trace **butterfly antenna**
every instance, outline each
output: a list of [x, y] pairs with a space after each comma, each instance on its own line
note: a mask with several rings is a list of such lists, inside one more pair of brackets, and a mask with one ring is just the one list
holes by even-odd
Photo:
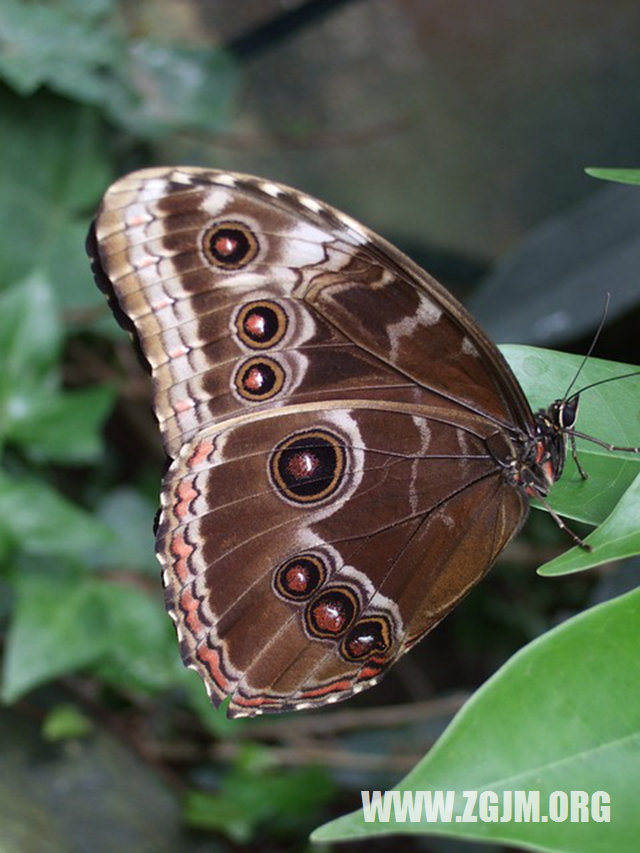
[[610, 382], [621, 380], [627, 378], [635, 377], [640, 375], [640, 371], [636, 371], [618, 376], [613, 376], [596, 381], [579, 389], [574, 395], [581, 394], [585, 391]]
[[[569, 398], [570, 393], [587, 361], [591, 356], [593, 352], [604, 326], [607, 317], [611, 295], [608, 291], [605, 296], [605, 302], [600, 322], [587, 352], [583, 358], [575, 374], [562, 399], [566, 402]], [[578, 393], [586, 389], [581, 389]]]

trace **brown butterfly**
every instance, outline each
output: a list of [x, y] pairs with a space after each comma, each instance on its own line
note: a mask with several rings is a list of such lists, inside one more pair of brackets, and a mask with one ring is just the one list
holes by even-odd
[[432, 629], [483, 576], [526, 518], [532, 495], [544, 499], [563, 470], [567, 438], [577, 417], [578, 393], [534, 414], [504, 358], [458, 301], [442, 286], [389, 243], [339, 211], [295, 190], [258, 178], [200, 168], [145, 169], [122, 178], [107, 191], [89, 235], [88, 250], [98, 285], [107, 293], [119, 322], [134, 334], [152, 371], [155, 409], [166, 451], [173, 461], [164, 479], [157, 542], [169, 612], [175, 623], [184, 662], [199, 673], [215, 706], [230, 695], [229, 716], [307, 708], [343, 699], [378, 682], [388, 667]]

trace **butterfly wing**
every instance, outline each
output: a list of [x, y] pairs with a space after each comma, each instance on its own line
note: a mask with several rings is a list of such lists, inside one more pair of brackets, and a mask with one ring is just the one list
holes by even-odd
[[366, 402], [350, 408], [327, 406], [289, 407], [231, 421], [211, 428], [186, 445], [165, 479], [158, 543], [169, 608], [178, 628], [184, 660], [199, 671], [215, 704], [231, 694], [230, 714], [239, 716], [266, 710], [282, 710], [339, 700], [377, 682], [387, 667], [450, 611], [471, 586], [479, 580], [512, 535], [526, 508], [524, 495], [509, 486], [488, 456], [482, 434], [488, 428], [471, 415], [449, 424], [439, 408], [414, 410]]
[[153, 373], [155, 410], [167, 452], [174, 461], [164, 481], [158, 547], [170, 611], [176, 623], [185, 662], [200, 671], [214, 702], [232, 694], [231, 714], [246, 714], [334, 701], [375, 682], [390, 663], [442, 618], [483, 574], [526, 516], [527, 498], [506, 480], [499, 467], [515, 455], [512, 442], [531, 429], [531, 413], [518, 385], [495, 347], [448, 292], [383, 240], [335, 210], [295, 191], [254, 178], [198, 169], [156, 169], [132, 174], [118, 182], [107, 192], [88, 244], [96, 275], [122, 323], [134, 332]]

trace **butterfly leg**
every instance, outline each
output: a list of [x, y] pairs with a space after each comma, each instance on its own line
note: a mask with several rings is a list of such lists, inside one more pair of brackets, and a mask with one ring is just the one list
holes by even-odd
[[593, 549], [592, 546], [587, 543], [578, 536], [562, 519], [549, 504], [544, 497], [538, 494], [537, 497], [551, 516], [560, 529], [561, 529], [573, 540], [574, 544], [586, 551], [590, 553]]
[[584, 469], [581, 464], [578, 457], [575, 436], [572, 434], [569, 435], [571, 446], [571, 451], [572, 457], [577, 469], [580, 476], [582, 480], [587, 480], [589, 475]]

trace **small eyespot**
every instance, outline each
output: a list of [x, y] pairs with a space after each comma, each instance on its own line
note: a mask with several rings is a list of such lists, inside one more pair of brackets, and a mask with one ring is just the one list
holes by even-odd
[[214, 224], [207, 229], [202, 239], [202, 247], [206, 258], [215, 267], [226, 270], [236, 270], [244, 267], [254, 259], [258, 251], [259, 245], [255, 234], [246, 226], [242, 223], [237, 221], [222, 221]]
[[273, 398], [283, 387], [285, 374], [281, 366], [274, 359], [262, 357], [256, 357], [246, 361], [239, 367], [234, 380], [236, 390], [243, 399], [259, 402]]
[[336, 638], [343, 634], [353, 622], [358, 612], [358, 602], [355, 594], [349, 587], [335, 587], [326, 589], [314, 598], [305, 609], [305, 625], [310, 635], [319, 638]]
[[282, 339], [286, 332], [288, 323], [287, 315], [280, 305], [268, 300], [261, 300], [246, 304], [239, 311], [236, 318], [236, 327], [240, 340], [247, 346], [253, 349], [266, 349], [274, 346]]
[[342, 642], [340, 649], [343, 658], [353, 662], [364, 661], [374, 654], [385, 654], [391, 648], [391, 628], [387, 619], [382, 616], [368, 616], [356, 622]]
[[326, 430], [316, 429], [293, 434], [277, 446], [270, 460], [270, 472], [272, 480], [282, 496], [296, 503], [315, 503], [329, 497], [338, 489], [345, 471], [345, 449], [339, 438]]
[[326, 576], [326, 569], [322, 560], [314, 554], [302, 554], [288, 560], [277, 568], [274, 577], [274, 587], [277, 593], [283, 598], [294, 601], [302, 601], [308, 599], [319, 587], [323, 582]]

